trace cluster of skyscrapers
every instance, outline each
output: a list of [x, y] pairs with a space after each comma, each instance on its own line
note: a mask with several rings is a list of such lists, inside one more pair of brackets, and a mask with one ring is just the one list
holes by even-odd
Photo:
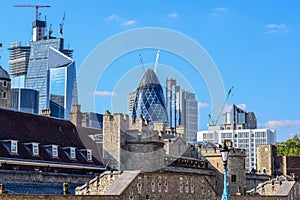
[[11, 43], [10, 48], [9, 66], [12, 82], [12, 91], [11, 108], [16, 110], [33, 113], [41, 113], [43, 109], [50, 109], [53, 117], [63, 118], [68, 119], [72, 104], [76, 104], [78, 100], [76, 80], [76, 69], [75, 62], [72, 58], [73, 50], [64, 49], [64, 41], [62, 35], [58, 38], [52, 36], [52, 32], [51, 25], [47, 36], [46, 33], [46, 21], [36, 19], [32, 24], [32, 28], [33, 32], [31, 41], [28, 45], [23, 46], [18, 42]]
[[155, 73], [152, 69], [148, 69], [143, 76], [137, 89], [133, 92], [129, 93], [128, 97], [129, 105], [129, 114], [133, 119], [138, 118], [145, 118], [151, 123], [155, 121], [164, 121], [169, 128], [176, 130], [177, 127], [183, 127], [185, 131], [185, 136], [184, 140], [188, 142], [194, 142], [196, 138], [196, 134], [198, 129], [198, 103], [194, 93], [188, 92], [179, 88], [181, 87], [176, 84], [176, 80], [171, 77], [166, 79], [166, 96], [164, 95], [162, 87]]
[[[32, 24], [33, 33], [32, 38], [28, 45], [22, 46], [20, 42], [11, 43], [9, 49], [10, 53], [9, 62], [10, 77], [4, 69], [0, 68], [0, 80], [1, 104], [14, 110], [31, 113], [41, 114], [45, 109], [51, 112], [51, 116], [64, 119], [69, 119], [72, 105], [78, 103], [76, 72], [75, 62], [72, 57], [73, 50], [64, 48], [64, 41], [61, 30], [60, 37], [53, 37], [51, 25], [48, 34], [46, 34], [47, 22], [36, 18]], [[146, 119], [151, 124], [157, 121], [163, 121], [170, 130], [176, 131], [176, 129], [184, 130], [184, 141], [191, 143], [196, 142], [222, 143], [226, 140], [232, 140], [234, 148], [242, 148], [246, 150], [246, 169], [249, 171], [256, 168], [257, 147], [260, 145], [270, 144], [274, 144], [276, 140], [276, 132], [267, 128], [261, 129], [257, 129], [257, 121], [254, 112], [246, 112], [237, 106], [233, 105], [232, 110], [223, 115], [222, 125], [215, 124], [208, 126], [208, 130], [198, 132], [198, 102], [194, 93], [183, 90], [177, 83], [173, 77], [166, 78], [166, 83], [165, 92], [161, 85], [155, 71], [149, 68], [144, 74], [136, 90], [128, 94], [129, 105], [128, 109], [130, 117], [134, 120], [138, 118]], [[82, 116], [87, 126], [102, 129], [103, 115], [95, 113], [86, 113]], [[10, 101], [9, 105], [2, 99]]]

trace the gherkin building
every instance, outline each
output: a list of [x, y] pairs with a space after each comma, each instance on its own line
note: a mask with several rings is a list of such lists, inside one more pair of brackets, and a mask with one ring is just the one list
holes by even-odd
[[165, 121], [168, 125], [168, 120], [166, 108], [165, 103], [165, 99], [162, 88], [158, 79], [155, 73], [152, 69], [148, 69], [143, 76], [136, 91], [135, 99], [133, 105], [132, 113], [132, 117], [133, 119], [138, 118], [143, 118], [147, 120], [151, 123], [155, 121]]

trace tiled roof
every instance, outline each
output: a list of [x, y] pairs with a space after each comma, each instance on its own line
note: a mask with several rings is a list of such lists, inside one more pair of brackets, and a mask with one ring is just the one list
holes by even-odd
[[[18, 140], [18, 154], [11, 154], [1, 141], [0, 144], [0, 154], [1, 159], [9, 159], [33, 161], [33, 160], [60, 163], [74, 163], [88, 165], [103, 165], [94, 155], [92, 161], [88, 161], [78, 150], [83, 149], [93, 149], [93, 154], [97, 155], [97, 149], [93, 141], [88, 136], [89, 129], [83, 128], [79, 129], [74, 126], [70, 121], [58, 119], [50, 117], [13, 111], [4, 109], [0, 109], [0, 141], [11, 140]], [[23, 144], [32, 142], [39, 143], [39, 156], [33, 156]], [[49, 154], [44, 147], [46, 145], [58, 145], [58, 157], [56, 158]], [[76, 159], [70, 159], [63, 149], [66, 147], [76, 147]]]

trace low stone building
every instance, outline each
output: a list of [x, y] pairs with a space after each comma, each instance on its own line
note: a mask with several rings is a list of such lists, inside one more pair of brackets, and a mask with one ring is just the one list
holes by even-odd
[[258, 196], [274, 196], [284, 198], [291, 200], [295, 200], [300, 199], [300, 183], [297, 182], [291, 177], [280, 176], [260, 184], [255, 188], [247, 192], [247, 195]]
[[217, 195], [207, 179], [203, 175], [197, 174], [192, 174], [180, 172], [152, 172], [130, 171], [124, 171], [122, 172], [106, 172], [95, 178], [85, 185], [76, 188], [76, 195], [88, 195], [115, 196], [124, 199], [164, 199], [168, 200], [181, 199], [216, 199]]

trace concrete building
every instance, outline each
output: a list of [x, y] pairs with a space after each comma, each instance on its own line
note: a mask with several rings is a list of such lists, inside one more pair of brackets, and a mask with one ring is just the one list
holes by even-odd
[[11, 80], [9, 75], [6, 70], [4, 70], [0, 65], [0, 107], [3, 108], [10, 108], [10, 104], [11, 86]]
[[[249, 172], [253, 169], [257, 169], [257, 148], [259, 145], [274, 144], [276, 140], [276, 131], [267, 128], [257, 129], [249, 129], [249, 127], [256, 128], [256, 120], [253, 116], [254, 114], [245, 113], [233, 106], [233, 110], [229, 116], [235, 115], [234, 119], [239, 118], [235, 116], [241, 116], [239, 117], [244, 120], [244, 117], [240, 117], [243, 115], [246, 119], [247, 117], [252, 119], [245, 123], [238, 123], [245, 121], [241, 120], [233, 120], [233, 123], [225, 124], [218, 126], [209, 126], [207, 130], [197, 132], [197, 141], [203, 141], [207, 142], [220, 144], [224, 142], [224, 140], [231, 140], [233, 143], [233, 147], [245, 149], [246, 153], [246, 171]], [[245, 127], [248, 127], [248, 129], [241, 129]], [[238, 115], [240, 112], [242, 115]]]

